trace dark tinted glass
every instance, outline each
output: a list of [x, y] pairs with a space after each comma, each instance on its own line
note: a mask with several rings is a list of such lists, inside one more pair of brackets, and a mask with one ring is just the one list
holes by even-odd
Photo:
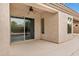
[[15, 18], [11, 17], [11, 42], [18, 41], [23, 41], [24, 39], [24, 19], [20, 18]]

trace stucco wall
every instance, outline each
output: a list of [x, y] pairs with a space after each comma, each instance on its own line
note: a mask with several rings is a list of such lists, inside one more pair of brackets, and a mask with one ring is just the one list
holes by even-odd
[[[68, 17], [72, 18], [73, 20], [73, 17], [72, 16], [62, 12], [59, 12], [59, 43], [62, 42], [64, 42], [70, 39], [73, 39], [73, 27], [72, 28], [72, 33], [71, 34], [69, 33], [68, 35], [67, 30], [67, 23]], [[73, 22], [72, 21], [72, 26], [73, 26]]]
[[55, 14], [51, 13], [43, 13], [42, 15], [44, 16], [45, 20], [44, 24], [45, 26], [45, 33], [43, 35], [43, 39], [49, 41], [57, 43], [58, 41], [58, 13], [53, 13]]
[[9, 4], [7, 3], [3, 3], [1, 4], [0, 5], [0, 55], [6, 55], [7, 53], [7, 56], [9, 52], [8, 52], [10, 45], [10, 28], [9, 24], [10, 26], [9, 19]]
[[15, 16], [24, 17], [34, 18], [34, 22], [35, 28], [34, 27], [35, 31], [34, 29], [35, 33], [35, 39], [40, 39], [41, 30], [40, 26], [41, 28], [41, 25], [40, 22], [41, 24], [40, 20], [41, 22], [40, 17], [40, 13], [39, 13], [36, 11], [35, 10], [33, 7], [34, 11], [33, 12], [29, 12], [29, 6], [25, 5], [26, 4], [22, 4], [18, 3], [20, 4], [16, 4], [12, 3], [14, 4], [10, 4], [10, 10], [11, 14], [10, 12], [11, 16]]
[[[52, 42], [59, 43], [64, 42], [68, 40], [73, 39], [73, 17], [72, 16], [62, 12], [58, 11], [59, 12], [54, 14], [50, 13], [43, 13], [43, 15], [45, 18], [45, 34], [42, 35], [44, 40], [47, 40]], [[70, 34], [71, 33], [67, 33], [67, 23], [68, 17], [72, 18], [72, 33]]]

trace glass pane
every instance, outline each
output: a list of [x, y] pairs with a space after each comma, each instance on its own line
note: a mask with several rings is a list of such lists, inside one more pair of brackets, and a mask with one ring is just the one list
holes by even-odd
[[11, 42], [19, 41], [23, 41], [24, 39], [24, 19], [20, 18], [15, 18], [11, 17]]
[[28, 40], [29, 39], [33, 39], [34, 35], [34, 27], [33, 23], [34, 25], [33, 20], [27, 19], [25, 21], [25, 39]]
[[29, 39], [30, 35], [30, 20], [25, 20], [25, 38], [28, 39]]
[[69, 17], [67, 23], [67, 29], [68, 33], [72, 33], [72, 18]]

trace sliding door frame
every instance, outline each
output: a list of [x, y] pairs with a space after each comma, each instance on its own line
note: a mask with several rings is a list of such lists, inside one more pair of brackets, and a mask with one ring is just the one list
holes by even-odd
[[[35, 19], [34, 18], [22, 17], [14, 16], [10, 16], [10, 41], [12, 44], [11, 39], [11, 18], [15, 18], [24, 19], [24, 40], [22, 41], [26, 41], [25, 34], [25, 20], [28, 20], [26, 19], [31, 20], [32, 20], [33, 24], [33, 35], [32, 33], [33, 37], [34, 40], [35, 36]], [[19, 41], [18, 40], [18, 42], [19, 42]]]

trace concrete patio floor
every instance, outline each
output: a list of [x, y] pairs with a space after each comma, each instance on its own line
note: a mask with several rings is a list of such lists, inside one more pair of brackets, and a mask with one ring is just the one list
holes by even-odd
[[29, 56], [71, 56], [75, 55], [73, 56], [79, 55], [79, 39], [77, 37], [64, 43], [58, 44], [57, 44], [50, 42], [42, 40], [37, 40], [25, 43], [27, 42], [24, 42], [24, 43], [11, 46], [10, 53], [9, 51], [10, 55], [16, 55]]

